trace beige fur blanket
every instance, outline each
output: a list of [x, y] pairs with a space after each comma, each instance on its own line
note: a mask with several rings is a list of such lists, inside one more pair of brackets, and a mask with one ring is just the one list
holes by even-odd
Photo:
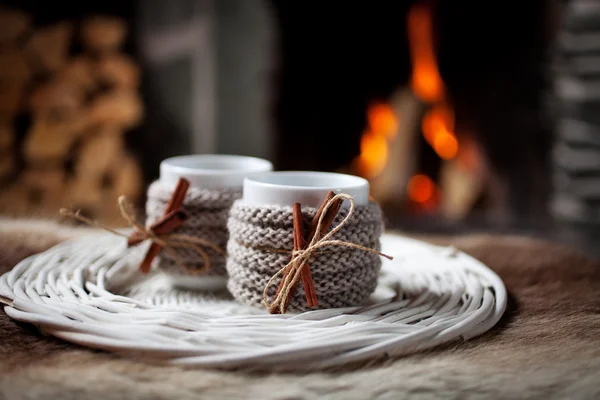
[[[363, 399], [434, 398], [600, 398], [600, 266], [566, 247], [524, 238], [489, 236], [471, 236], [453, 239], [437, 240], [436, 243], [453, 244], [492, 267], [504, 280], [511, 296], [506, 314], [499, 324], [487, 334], [470, 341], [360, 369], [341, 373], [267, 374], [197, 370], [143, 364], [104, 352], [92, 351], [41, 335], [31, 326], [15, 323], [0, 311], [0, 399], [80, 399], [91, 398], [114, 399], [185, 399], [239, 397], [257, 399], [316, 399], [324, 398]], [[26, 256], [45, 249], [63, 239], [83, 232], [59, 227], [51, 223], [0, 220], [0, 274]]]

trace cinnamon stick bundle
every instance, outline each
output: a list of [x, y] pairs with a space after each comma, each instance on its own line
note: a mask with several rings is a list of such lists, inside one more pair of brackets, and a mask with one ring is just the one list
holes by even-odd
[[[166, 214], [163, 218], [162, 218], [155, 222], [150, 226], [150, 230], [157, 236], [165, 235], [171, 232], [185, 222], [187, 218], [187, 213], [180, 209], [176, 209]], [[140, 243], [146, 239], [141, 233], [136, 231], [131, 234], [127, 242], [128, 246], [134, 246]]]
[[[168, 203], [163, 216], [168, 218], [169, 214], [179, 209], [183, 203], [185, 196], [190, 185], [189, 181], [183, 178], [180, 178], [174, 191]], [[152, 243], [151, 247], [148, 250], [144, 259], [140, 265], [140, 270], [144, 273], [148, 273], [153, 259], [157, 256], [161, 249], [161, 246], [156, 243]], [[167, 231], [162, 233], [168, 233]]]
[[[293, 227], [294, 233], [293, 244], [293, 251], [296, 252], [305, 249], [306, 245], [304, 238], [303, 217], [302, 218], [301, 203], [294, 203], [292, 208], [293, 212]], [[285, 309], [286, 311], [291, 300], [294, 296], [298, 285], [294, 285], [290, 290], [285, 302]], [[310, 282], [307, 284], [312, 284], [312, 277], [309, 270], [308, 274], [310, 277]], [[307, 285], [303, 280], [303, 284], [307, 293], [308, 293]], [[308, 269], [308, 265], [305, 265], [302, 271], [303, 272]], [[280, 284], [282, 284], [285, 277], [285, 273]], [[282, 289], [278, 288], [278, 292]], [[312, 291], [314, 292], [314, 286]]]
[[[298, 202], [293, 205], [294, 238], [294, 251], [304, 250], [308, 244], [312, 241], [316, 233], [319, 220], [326, 206], [336, 194], [332, 191], [329, 191], [312, 219], [308, 235], [304, 235], [302, 221], [301, 206]], [[307, 303], [309, 307], [314, 307], [318, 306], [318, 299], [315, 291], [314, 284], [308, 263], [306, 263], [302, 266], [301, 277], [306, 297]], [[318, 241], [327, 233], [340, 209], [343, 199], [338, 199], [332, 204], [323, 218], [320, 233], [317, 239]], [[286, 300], [285, 305], [286, 310], [296, 292], [297, 285], [294, 285], [290, 291]], [[283, 283], [291, 270], [286, 270], [283, 274], [276, 293], [278, 295], [281, 291], [283, 287]]]

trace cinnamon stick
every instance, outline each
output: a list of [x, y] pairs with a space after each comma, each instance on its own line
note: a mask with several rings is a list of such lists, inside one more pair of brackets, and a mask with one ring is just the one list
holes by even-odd
[[[294, 236], [293, 237], [294, 242], [293, 252], [297, 251], [297, 225], [303, 226], [303, 224], [298, 224], [297, 217], [298, 219], [296, 208], [299, 203], [294, 203], [292, 207], [293, 215], [293, 232]], [[283, 287], [284, 282], [292, 266], [290, 265], [283, 273], [276, 292], [276, 297], [280, 293]], [[288, 298], [292, 298], [295, 293], [295, 289], [294, 287], [293, 292]], [[300, 215], [301, 218], [301, 212]]]
[[[340, 209], [344, 199], [339, 199], [329, 207], [327, 214], [323, 218], [321, 230], [318, 240], [322, 238], [326, 234], [334, 220]], [[319, 221], [326, 205], [335, 195], [334, 191], [329, 191], [320, 206], [317, 212], [314, 216], [311, 222], [311, 228], [307, 237], [307, 242], [311, 241], [316, 233]]]
[[[301, 277], [304, 289], [308, 307], [311, 308], [318, 305], [318, 301], [311, 272], [310, 271], [310, 267], [307, 260], [301, 271]], [[299, 250], [305, 250], [307, 243], [302, 237], [301, 245]]]
[[[164, 213], [164, 216], [168, 215], [171, 212], [181, 207], [190, 184], [186, 179], [180, 178], [174, 191], [168, 203]], [[140, 265], [140, 269], [142, 273], [148, 273], [150, 269], [151, 264], [153, 260], [158, 254], [162, 248], [157, 244], [153, 243], [146, 254], [145, 258]]]
[[[314, 283], [309, 265], [305, 264], [302, 270], [301, 275], [302, 280], [305, 291], [308, 306], [313, 307], [318, 306], [318, 299], [314, 287]], [[335, 195], [334, 191], [329, 191], [320, 205], [311, 222], [311, 227], [308, 235], [304, 237], [302, 250], [309, 242], [311, 242], [316, 232], [319, 220], [327, 204]], [[321, 230], [318, 240], [324, 236], [331, 226], [344, 200], [340, 199], [331, 205], [326, 214], [323, 218]], [[283, 275], [278, 287], [276, 294], [279, 294], [283, 286], [283, 283], [290, 270], [286, 270]], [[294, 214], [294, 249], [296, 252], [296, 218]], [[295, 293], [295, 286], [291, 291], [286, 303], [286, 309], [288, 304]], [[294, 204], [293, 212], [295, 210], [296, 204]]]
[[[302, 269], [302, 279], [307, 296], [307, 302], [309, 303], [309, 307], [314, 307], [318, 306], [318, 299], [315, 291], [311, 273], [308, 264]], [[327, 233], [340, 209], [343, 199], [339, 199], [332, 203], [322, 221], [322, 225], [318, 240], [319, 240]], [[334, 191], [329, 191], [322, 202], [320, 207], [311, 222], [311, 228], [306, 240], [309, 244], [312, 241], [317, 229], [319, 220], [320, 219], [326, 205], [335, 195]], [[308, 284], [304, 284], [306, 282], [311, 282]]]
[[[302, 250], [306, 247], [306, 243], [304, 240], [304, 236], [303, 221], [301, 207], [301, 203], [293, 203], [293, 231], [294, 233], [293, 244], [294, 242], [293, 249], [294, 252]], [[295, 294], [297, 288], [297, 284], [290, 289], [288, 296], [285, 301], [284, 311], [287, 311], [288, 306]], [[283, 278], [281, 282], [283, 282]], [[306, 285], [305, 288], [306, 291]]]
[[[183, 224], [187, 218], [187, 213], [180, 209], [175, 209], [151, 225], [149, 229], [157, 236], [165, 235], [171, 233], [175, 229]], [[135, 246], [147, 238], [141, 232], [135, 231], [129, 236], [127, 244], [130, 246]]]
[[180, 178], [174, 191], [172, 196], [169, 201], [166, 207], [164, 215], [166, 215], [172, 211], [176, 209], [181, 207], [185, 198], [188, 188], [189, 190], [190, 182], [184, 178]]

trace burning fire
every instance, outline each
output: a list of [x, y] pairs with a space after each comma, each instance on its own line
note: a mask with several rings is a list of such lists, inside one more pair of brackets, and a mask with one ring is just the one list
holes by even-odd
[[[435, 47], [432, 3], [423, 1], [416, 4], [409, 10], [407, 24], [412, 70], [410, 87], [414, 95], [429, 107], [420, 124], [425, 139], [442, 160], [451, 160], [459, 157], [459, 143], [455, 134], [455, 115], [453, 109], [447, 100], [445, 86], [439, 71]], [[379, 103], [368, 107], [368, 126], [361, 137], [360, 154], [354, 161], [354, 166], [359, 174], [370, 180], [382, 173], [388, 161], [390, 143], [398, 133], [398, 120], [389, 104]], [[406, 190], [409, 199], [424, 209], [429, 209], [435, 206], [439, 198], [439, 191], [435, 182], [426, 175], [419, 173], [410, 178]], [[468, 149], [464, 148], [460, 156]]]
[[355, 161], [356, 167], [361, 175], [367, 178], [374, 178], [382, 172], [388, 160], [388, 153], [389, 141], [396, 137], [398, 131], [398, 121], [396, 116], [392, 109], [388, 104], [382, 103], [378, 103], [370, 106], [367, 113], [368, 128], [362, 134], [360, 146], [360, 153]]
[[[454, 132], [454, 113], [445, 96], [445, 86], [440, 74], [435, 51], [433, 23], [433, 11], [430, 3], [422, 2], [414, 5], [408, 13], [408, 33], [412, 64], [411, 88], [414, 94], [425, 103], [432, 105], [423, 118], [421, 126], [424, 138], [442, 160], [450, 160], [456, 157], [459, 151], [459, 144]], [[407, 193], [410, 199], [417, 203], [425, 203], [432, 200], [437, 190], [435, 183], [427, 176], [418, 174], [412, 177], [409, 182], [407, 189]]]
[[408, 25], [409, 43], [413, 70], [411, 82], [411, 87], [415, 95], [425, 102], [430, 103], [441, 101], [444, 96], [444, 85], [439, 72], [434, 47], [432, 16], [431, 6], [425, 3], [421, 4], [416, 3], [410, 10], [408, 16]]
[[398, 121], [391, 107], [387, 104], [378, 103], [371, 106], [368, 111], [368, 115], [367, 115], [370, 128], [374, 131], [386, 136], [387, 138], [392, 139], [397, 135], [398, 125]]
[[427, 203], [433, 199], [436, 191], [436, 186], [434, 182], [428, 176], [421, 174], [417, 174], [412, 177], [409, 181], [407, 188], [408, 195], [410, 199], [418, 203]]
[[432, 14], [432, 9], [429, 3], [417, 3], [410, 10], [408, 16], [408, 32], [413, 68], [412, 72], [411, 87], [415, 95], [426, 103], [433, 105], [423, 118], [422, 129], [424, 136], [427, 141], [441, 158], [447, 160], [454, 158], [458, 152], [458, 142], [454, 133], [454, 112], [446, 100], [444, 83], [439, 72], [434, 48]]
[[431, 108], [424, 116], [422, 122], [422, 129], [424, 136], [427, 141], [441, 158], [445, 160], [453, 159], [458, 153], [458, 142], [454, 134], [454, 115], [451, 108], [444, 104]]

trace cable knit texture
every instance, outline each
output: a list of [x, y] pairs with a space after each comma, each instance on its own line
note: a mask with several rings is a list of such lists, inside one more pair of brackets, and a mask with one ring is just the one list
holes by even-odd
[[[263, 291], [270, 278], [290, 261], [291, 254], [269, 251], [273, 249], [291, 251], [293, 247], [293, 227], [291, 207], [268, 206], [252, 206], [236, 200], [231, 209], [227, 228], [231, 234], [227, 247], [228, 254], [227, 269], [229, 276], [228, 289], [238, 301], [258, 306], [263, 306]], [[319, 302], [319, 308], [334, 308], [360, 305], [375, 290], [381, 265], [381, 257], [375, 254], [347, 247], [334, 246], [324, 249], [311, 258], [310, 266]], [[347, 222], [331, 239], [345, 241], [380, 250], [379, 239], [383, 231], [382, 213], [378, 203], [372, 202], [365, 206], [357, 206], [352, 216]], [[300, 281], [296, 293], [289, 306], [289, 311], [303, 311], [308, 309], [304, 289]], [[304, 221], [310, 221], [316, 212], [316, 208], [303, 208]], [[332, 226], [337, 226], [347, 214], [347, 209], [343, 209], [337, 216]], [[279, 280], [269, 289], [268, 296], [274, 296]]]
[[[203, 189], [190, 187], [184, 200], [182, 207], [188, 214], [188, 218], [185, 223], [174, 231], [174, 233], [189, 235], [213, 242], [225, 251], [228, 239], [227, 220], [230, 208], [234, 201], [242, 196], [241, 189]], [[149, 223], [161, 218], [174, 188], [163, 184], [159, 181], [155, 181], [149, 186], [146, 207]], [[205, 267], [201, 257], [194, 250], [177, 248], [175, 252], [185, 266], [191, 270], [199, 270]], [[205, 275], [218, 276], [225, 276], [227, 272], [225, 267], [226, 257], [209, 248], [204, 248], [210, 258], [211, 266]], [[172, 256], [163, 251], [157, 258], [158, 268], [173, 274], [184, 275], [188, 273], [177, 264]]]

